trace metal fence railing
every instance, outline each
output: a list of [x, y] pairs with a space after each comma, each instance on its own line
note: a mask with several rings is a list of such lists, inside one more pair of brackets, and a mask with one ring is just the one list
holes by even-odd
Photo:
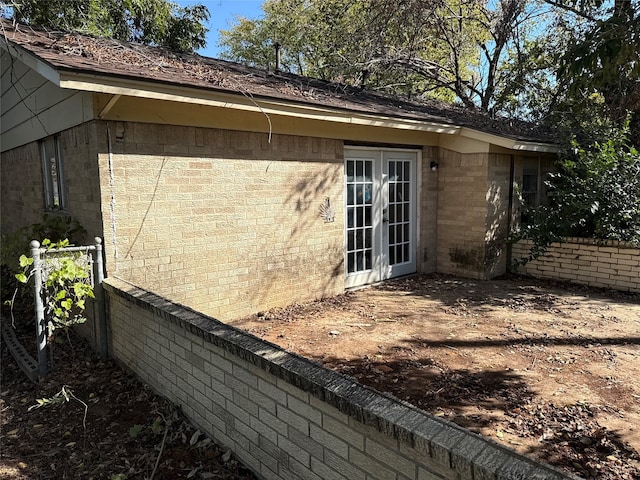
[[96, 303], [94, 313], [96, 348], [101, 355], [105, 355], [107, 347], [106, 332], [102, 288], [102, 282], [104, 278], [104, 270], [102, 240], [96, 236], [94, 245], [68, 247], [53, 249], [42, 247], [36, 239], [30, 243], [31, 256], [33, 260], [32, 268], [34, 280], [35, 314], [37, 333], [37, 353], [38, 377], [43, 378], [48, 372], [49, 368], [46, 351], [48, 339], [47, 319], [45, 318], [46, 284], [49, 274], [58, 267], [62, 259], [72, 256], [75, 263], [86, 268], [88, 275], [85, 280], [93, 287]]

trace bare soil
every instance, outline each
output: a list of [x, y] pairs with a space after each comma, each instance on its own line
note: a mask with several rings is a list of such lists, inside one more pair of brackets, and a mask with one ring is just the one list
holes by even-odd
[[[21, 371], [3, 343], [1, 348], [0, 407], [0, 479], [12, 480], [79, 479], [121, 480], [144, 479], [162, 480], [183, 479], [255, 480], [254, 475], [234, 458], [229, 451], [215, 444], [186, 420], [179, 410], [112, 362], [98, 359], [81, 339], [71, 335], [69, 344], [66, 340], [55, 348], [55, 370], [38, 384], [32, 384]], [[63, 395], [61, 401], [30, 410], [41, 399], [53, 399], [65, 386], [68, 402]], [[35, 334], [21, 338], [25, 347], [35, 345]]]
[[391, 394], [437, 416], [443, 417], [522, 453], [590, 479], [640, 480], [640, 295], [606, 291], [516, 277], [490, 281], [475, 281], [438, 275], [429, 275], [393, 280], [380, 285], [313, 302], [268, 311], [237, 321], [234, 325], [335, 370], [353, 376], [363, 384]]

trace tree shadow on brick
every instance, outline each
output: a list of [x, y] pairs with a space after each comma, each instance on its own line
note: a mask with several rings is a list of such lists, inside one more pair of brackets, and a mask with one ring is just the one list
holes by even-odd
[[[317, 298], [336, 294], [336, 281], [341, 278], [343, 271], [342, 230], [336, 235], [336, 225], [342, 226], [341, 218], [325, 224], [320, 215], [320, 207], [328, 197], [338, 215], [342, 215], [342, 163], [331, 162], [326, 164], [314, 163], [315, 167], [301, 172], [293, 168], [282, 185], [291, 185], [289, 192], [285, 194], [282, 205], [273, 206], [279, 209], [273, 228], [278, 242], [277, 252], [283, 267], [264, 272], [260, 287], [250, 292], [254, 297], [254, 305], [264, 305], [264, 300], [270, 297], [273, 289], [291, 293], [289, 303], [297, 301], [301, 296], [300, 288], [290, 285], [293, 283], [298, 286], [308, 284], [308, 289], [312, 289]], [[274, 262], [277, 257], [270, 255], [269, 260]], [[312, 286], [308, 277], [313, 280]]]

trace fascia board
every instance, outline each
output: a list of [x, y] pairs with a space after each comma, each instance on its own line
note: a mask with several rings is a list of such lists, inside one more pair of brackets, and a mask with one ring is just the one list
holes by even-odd
[[109, 77], [75, 72], [61, 72], [60, 86], [64, 88], [111, 94], [146, 98], [252, 111], [266, 114], [281, 115], [342, 123], [385, 127], [398, 129], [451, 134], [457, 134], [461, 127], [452, 124], [424, 121], [416, 119], [399, 118], [383, 115], [369, 114], [294, 102], [265, 97], [259, 97], [248, 94], [220, 92], [161, 83], [143, 82], [130, 79]]
[[15, 44], [9, 40], [5, 39], [0, 42], [0, 48], [1, 48], [14, 58], [20, 61], [52, 83], [60, 87], [60, 76], [57, 70], [47, 62], [32, 54], [20, 46]]
[[544, 153], [558, 153], [560, 150], [560, 146], [553, 144], [548, 144], [536, 142], [516, 141], [514, 144], [513, 149], [519, 151], [524, 151]]
[[463, 127], [459, 134], [463, 136], [512, 150], [545, 153], [557, 153], [559, 150], [559, 146], [551, 143], [536, 142], [514, 139], [508, 137], [504, 137], [472, 129], [467, 127]]

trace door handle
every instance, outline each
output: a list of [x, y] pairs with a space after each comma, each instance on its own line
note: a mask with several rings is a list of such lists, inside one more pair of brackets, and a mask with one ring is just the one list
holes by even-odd
[[383, 208], [383, 212], [382, 219], [383, 223], [388, 223], [389, 221], [388, 213], [387, 210], [388, 210], [386, 207], [384, 210]]

